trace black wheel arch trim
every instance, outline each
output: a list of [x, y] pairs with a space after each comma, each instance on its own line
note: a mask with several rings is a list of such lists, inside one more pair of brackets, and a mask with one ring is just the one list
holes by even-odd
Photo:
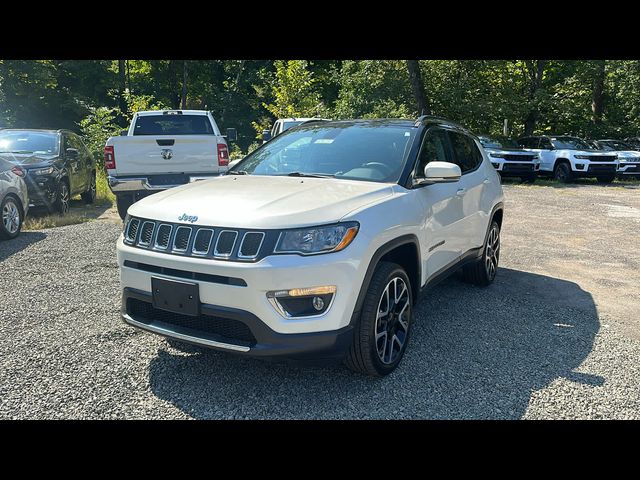
[[[396, 238], [384, 244], [377, 249], [373, 255], [370, 261], [362, 283], [350, 321], [350, 325], [355, 325], [356, 323], [372, 278], [376, 268], [382, 258], [385, 255], [399, 247], [410, 244], [415, 246], [418, 253], [417, 264], [417, 270], [418, 284], [421, 282], [421, 277], [420, 244], [417, 236], [413, 234], [407, 234]], [[413, 304], [415, 304], [420, 289], [419, 285], [412, 285], [413, 297]]]

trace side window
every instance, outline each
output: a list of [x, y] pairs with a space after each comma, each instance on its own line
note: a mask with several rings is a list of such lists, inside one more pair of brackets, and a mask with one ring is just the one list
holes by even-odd
[[462, 133], [450, 131], [449, 135], [455, 158], [455, 163], [460, 167], [462, 174], [476, 169], [482, 161], [483, 157], [472, 138]]
[[424, 177], [424, 168], [429, 162], [436, 161], [449, 161], [447, 154], [447, 143], [446, 132], [439, 128], [431, 128], [426, 134], [424, 138], [422, 148], [416, 169], [415, 176], [418, 177]]
[[280, 125], [280, 121], [276, 121], [276, 122], [272, 128], [271, 135], [273, 137], [274, 137], [278, 134], [278, 130]]
[[540, 149], [550, 150], [552, 147], [552, 145], [550, 139], [544, 137], [540, 139]]
[[67, 135], [68, 143], [68, 147], [66, 148], [72, 148], [77, 149], [79, 154], [83, 154], [82, 145], [80, 139], [74, 134], [69, 134]]

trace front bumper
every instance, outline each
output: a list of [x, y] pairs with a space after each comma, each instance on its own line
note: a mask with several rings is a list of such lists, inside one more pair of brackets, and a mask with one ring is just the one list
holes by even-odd
[[509, 177], [511, 176], [516, 177], [524, 175], [532, 175], [538, 173], [540, 166], [539, 162], [526, 161], [526, 162], [507, 161], [500, 159], [492, 158], [491, 162], [495, 169], [504, 177]]
[[[186, 175], [178, 181], [171, 181], [171, 176], [167, 176], [170, 181], [155, 182], [153, 177], [119, 177], [109, 175], [107, 179], [110, 188], [114, 194], [123, 193], [132, 193], [143, 191], [148, 191], [151, 193], [164, 190], [182, 185], [212, 178], [221, 174], [211, 174], [209, 175], [199, 174], [197, 175]], [[179, 177], [175, 176], [176, 180]]]
[[[338, 350], [336, 336], [347, 335], [345, 328], [349, 328], [367, 266], [354, 254], [367, 245], [364, 237], [355, 239], [348, 249], [335, 253], [305, 257], [297, 255], [272, 255], [255, 262], [240, 262], [172, 255], [126, 245], [120, 236], [117, 247], [121, 283], [123, 291], [123, 318], [132, 325], [164, 335], [206, 345], [209, 339], [205, 334], [191, 332], [188, 339], [180, 337], [184, 332], [166, 325], [160, 326], [161, 330], [150, 328], [158, 325], [153, 318], [151, 324], [141, 325], [127, 301], [133, 291], [147, 299], [137, 298], [148, 303], [151, 295], [152, 276], [197, 284], [203, 313], [214, 312], [214, 316], [223, 316], [220, 312], [236, 312], [239, 320], [247, 325], [256, 339], [256, 345], [240, 353], [284, 356], [305, 351]], [[319, 315], [304, 317], [284, 317], [266, 297], [269, 291], [314, 287], [324, 285], [336, 286], [336, 292], [328, 309]], [[237, 349], [211, 344], [215, 348], [237, 351]], [[154, 313], [152, 317], [162, 317], [164, 311]]]
[[57, 191], [58, 179], [50, 176], [39, 176], [35, 177], [28, 173], [25, 179], [28, 188], [29, 204], [30, 207], [41, 207], [51, 205], [55, 200], [56, 193]]
[[640, 176], [640, 163], [629, 163], [625, 162], [620, 164], [617, 173], [620, 176]]
[[128, 324], [146, 331], [198, 345], [255, 357], [269, 357], [323, 360], [341, 360], [352, 342], [353, 328], [348, 326], [335, 331], [294, 334], [283, 334], [275, 332], [257, 317], [246, 310], [202, 304], [200, 317], [190, 317], [183, 321], [178, 315], [156, 310], [151, 306], [152, 300], [151, 294], [126, 287], [123, 292], [122, 305], [122, 318]]

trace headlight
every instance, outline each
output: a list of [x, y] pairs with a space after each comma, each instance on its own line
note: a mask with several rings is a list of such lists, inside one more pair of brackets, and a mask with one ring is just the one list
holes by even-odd
[[275, 253], [295, 253], [307, 255], [340, 251], [348, 246], [353, 240], [358, 232], [359, 226], [358, 222], [347, 222], [334, 225], [313, 227], [293, 230], [286, 230], [281, 233], [275, 249]]
[[493, 153], [493, 152], [489, 154], [491, 157], [498, 158], [504, 158], [504, 154], [498, 153]]
[[589, 159], [592, 157], [589, 155], [581, 155], [577, 154], [573, 156], [577, 159]]
[[53, 173], [55, 169], [51, 166], [49, 167], [34, 169], [30, 170], [30, 174], [38, 176], [43, 175], [49, 175]]

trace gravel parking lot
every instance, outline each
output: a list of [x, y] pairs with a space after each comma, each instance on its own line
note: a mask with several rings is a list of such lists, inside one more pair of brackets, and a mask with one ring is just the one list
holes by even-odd
[[436, 288], [418, 306], [416, 324], [406, 357], [396, 373], [384, 379], [365, 378], [340, 367], [306, 367], [268, 363], [210, 351], [187, 353], [171, 348], [164, 339], [126, 326], [119, 318], [120, 295], [114, 247], [121, 225], [111, 219], [41, 231], [25, 232], [16, 240], [0, 244], [0, 418], [459, 418], [640, 418], [640, 306], [638, 290], [640, 283], [640, 187], [610, 187], [585, 184], [565, 187], [505, 185], [506, 205], [501, 266], [496, 282], [487, 289], [472, 287], [453, 277]]

